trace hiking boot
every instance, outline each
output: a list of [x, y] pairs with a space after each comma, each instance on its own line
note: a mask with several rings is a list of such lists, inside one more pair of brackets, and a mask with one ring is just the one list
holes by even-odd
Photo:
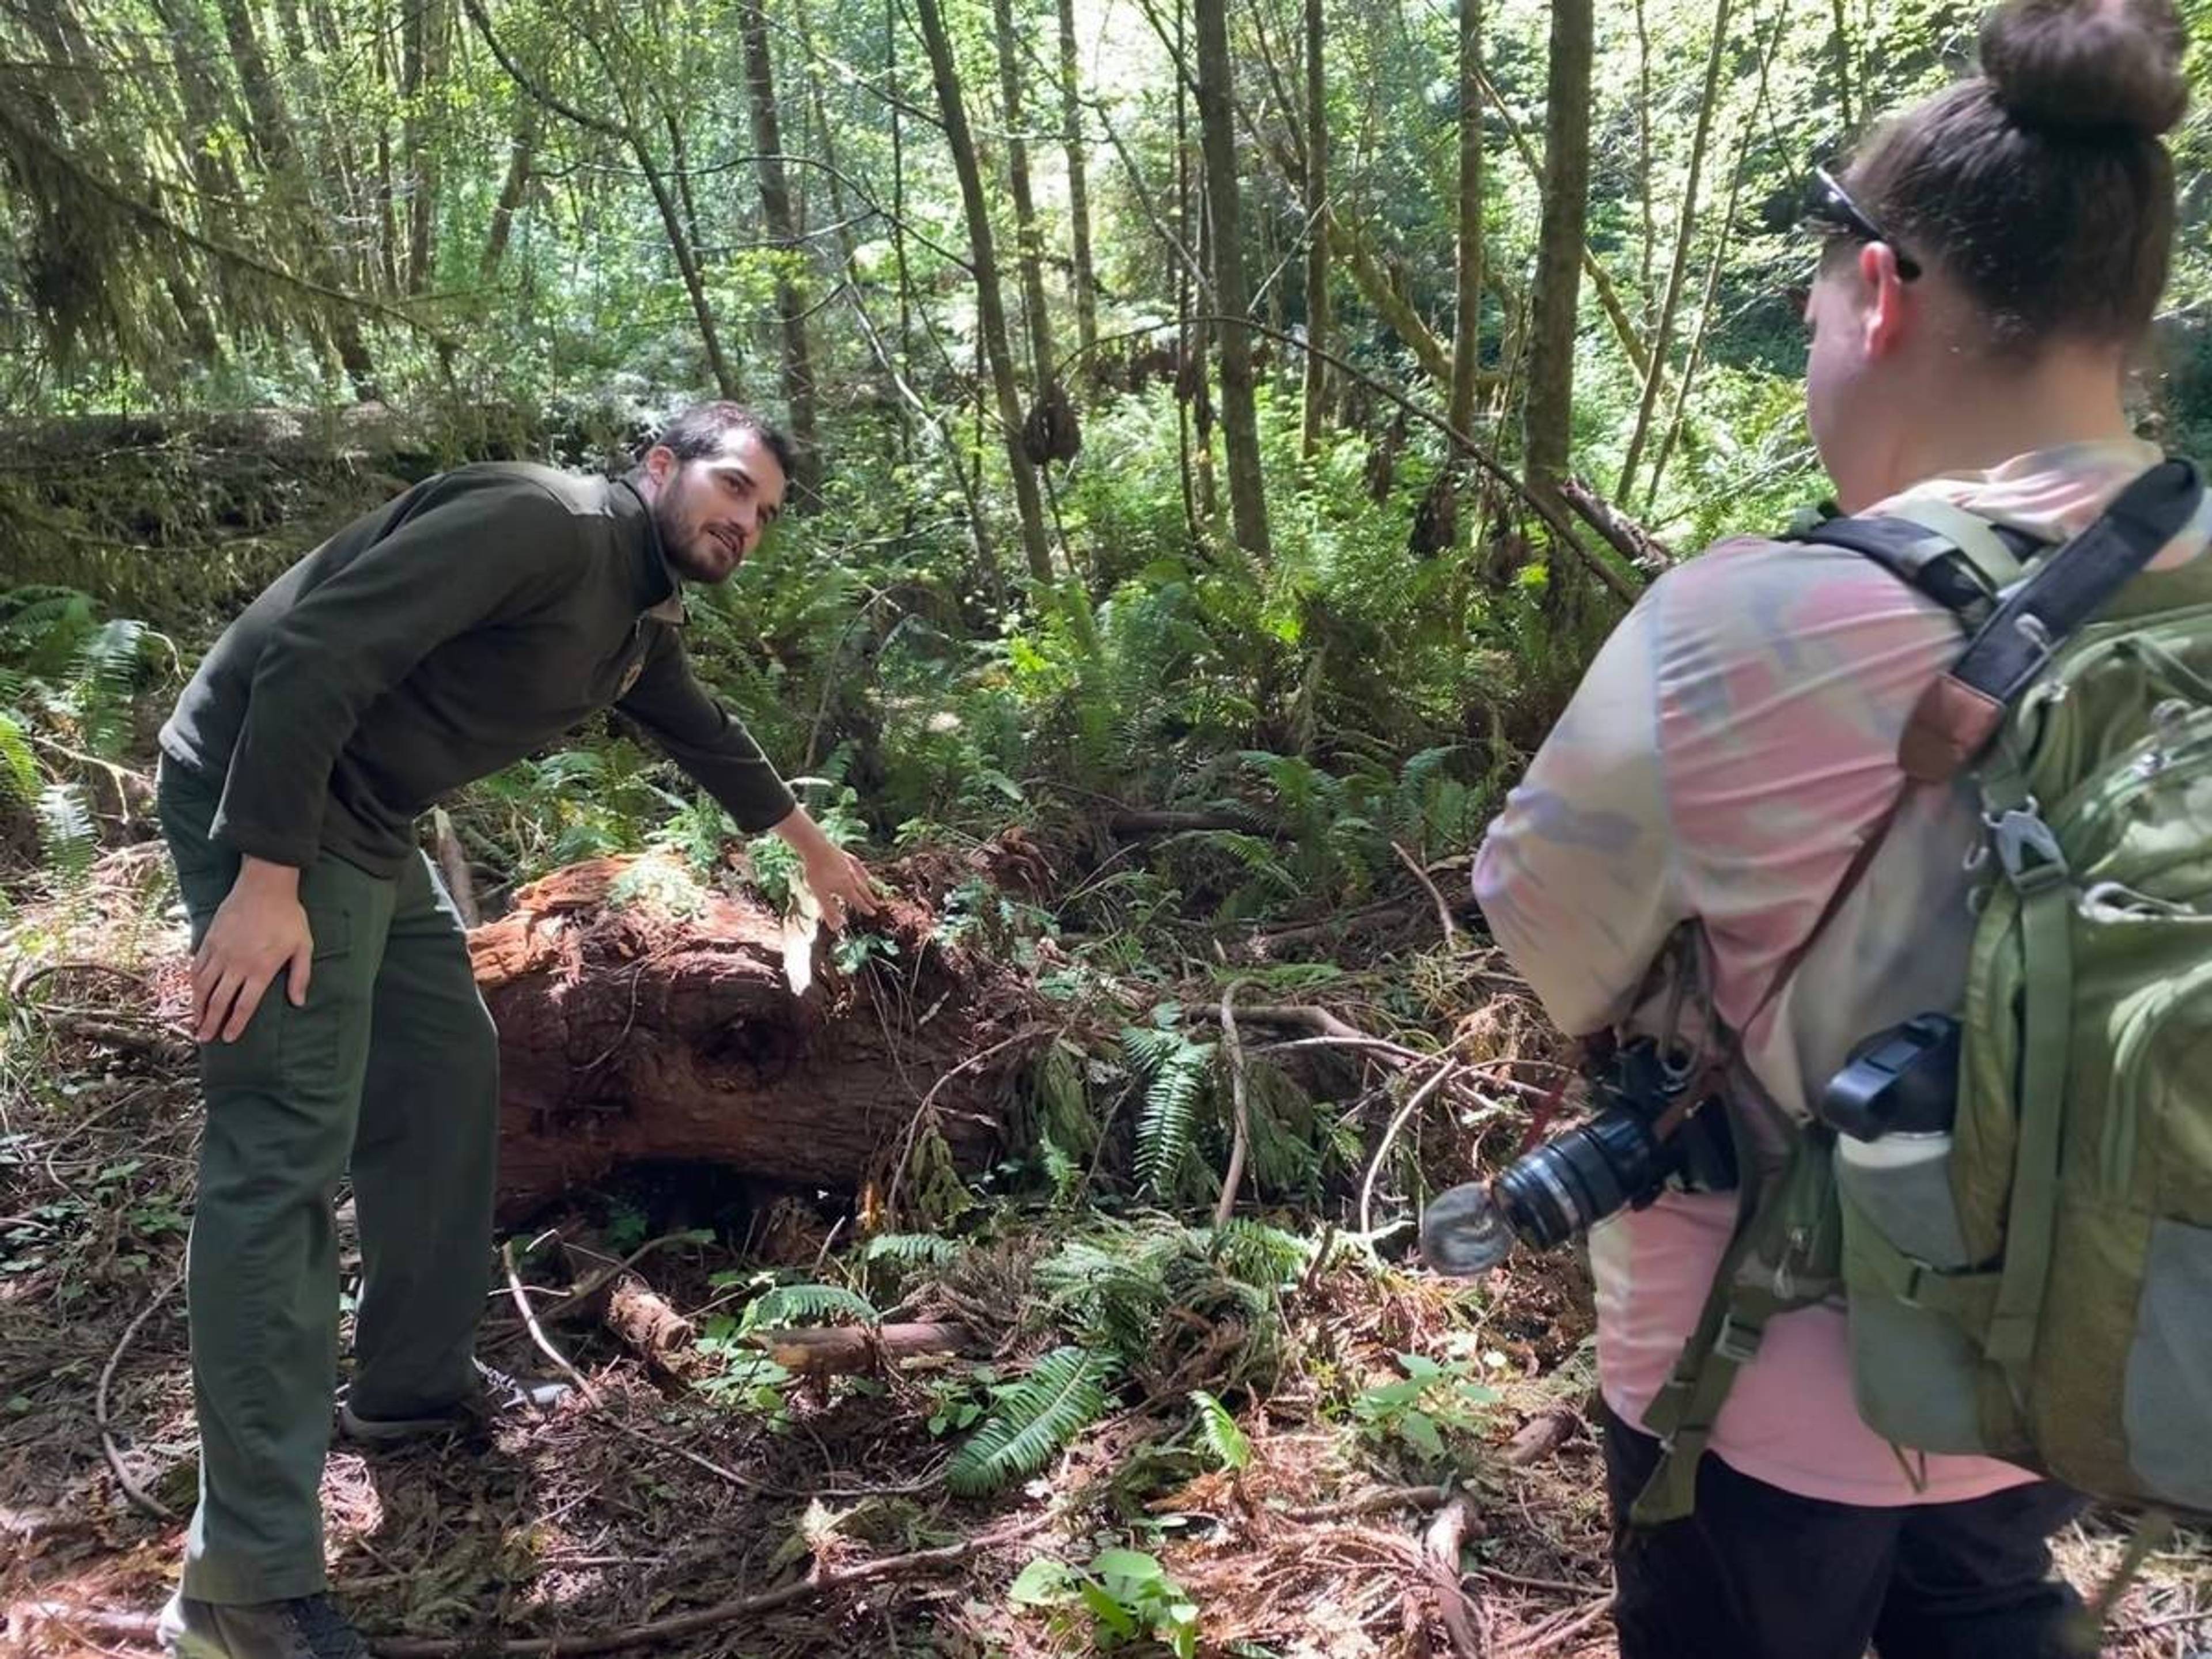
[[246, 1605], [216, 1604], [186, 1598], [179, 1591], [164, 1607], [156, 1626], [161, 1651], [174, 1659], [369, 1659], [369, 1650], [362, 1638], [324, 1595], [285, 1601]]
[[339, 1401], [337, 1423], [341, 1438], [362, 1446], [386, 1447], [441, 1437], [466, 1435], [487, 1431], [501, 1413], [528, 1406], [544, 1411], [563, 1401], [573, 1390], [568, 1382], [520, 1380], [477, 1360], [476, 1387], [456, 1401], [422, 1412], [386, 1418], [369, 1418], [356, 1413], [347, 1400]]

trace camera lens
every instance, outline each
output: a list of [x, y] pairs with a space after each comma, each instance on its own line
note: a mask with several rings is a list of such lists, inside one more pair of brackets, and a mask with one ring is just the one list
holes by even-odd
[[1493, 1184], [1493, 1195], [1517, 1236], [1534, 1247], [1547, 1249], [1559, 1245], [1653, 1189], [1663, 1177], [1661, 1146], [1644, 1115], [1617, 1107], [1534, 1150], [1500, 1174]]

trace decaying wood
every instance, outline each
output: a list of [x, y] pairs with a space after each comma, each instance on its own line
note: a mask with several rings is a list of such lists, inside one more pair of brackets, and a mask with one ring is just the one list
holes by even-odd
[[963, 1326], [941, 1322], [889, 1323], [877, 1328], [794, 1328], [757, 1332], [750, 1339], [779, 1364], [792, 1371], [825, 1375], [850, 1374], [875, 1369], [885, 1363], [915, 1357], [957, 1353], [968, 1346], [971, 1337]]
[[1656, 576], [1678, 562], [1673, 550], [1611, 502], [1598, 495], [1588, 484], [1578, 479], [1567, 479], [1561, 483], [1559, 492], [1568, 505], [1639, 572], [1647, 576]]
[[442, 807], [433, 813], [433, 834], [440, 873], [465, 927], [472, 928], [480, 925], [481, 920], [471, 868], [448, 815]]
[[623, 1343], [651, 1365], [664, 1370], [678, 1369], [679, 1359], [696, 1338], [696, 1326], [635, 1274], [620, 1276], [611, 1286], [603, 1322]]
[[1423, 1550], [1435, 1581], [1440, 1613], [1454, 1651], [1462, 1659], [1477, 1659], [1484, 1649], [1475, 1621], [1471, 1599], [1465, 1589], [1460, 1557], [1469, 1532], [1480, 1530], [1471, 1496], [1462, 1491], [1452, 1497], [1433, 1518], [1424, 1536]]
[[980, 1168], [994, 1147], [1002, 1081], [1022, 1052], [947, 1076], [1036, 1011], [1036, 994], [1012, 969], [937, 943], [926, 910], [896, 899], [870, 926], [896, 946], [896, 971], [851, 976], [834, 969], [826, 938], [788, 952], [783, 921], [754, 902], [660, 879], [628, 858], [571, 866], [520, 891], [509, 915], [474, 932], [469, 942], [477, 981], [499, 1029], [502, 1088], [499, 1204], [503, 1221], [516, 1222], [554, 1197], [638, 1162], [704, 1161], [790, 1185], [854, 1192], [911, 1134], [921, 1101], [959, 1166]]
[[1524, 1468], [1540, 1462], [1566, 1442], [1582, 1420], [1582, 1412], [1572, 1402], [1559, 1401], [1537, 1413], [1514, 1435], [1503, 1452], [1503, 1461], [1510, 1467]]

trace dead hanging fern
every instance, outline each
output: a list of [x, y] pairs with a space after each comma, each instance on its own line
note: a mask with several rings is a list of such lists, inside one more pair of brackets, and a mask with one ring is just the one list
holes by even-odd
[[1024, 422], [1022, 445], [1024, 456], [1032, 465], [1042, 466], [1049, 461], [1069, 462], [1079, 453], [1082, 441], [1079, 421], [1064, 387], [1056, 381], [1048, 384], [1037, 401], [1031, 406]]

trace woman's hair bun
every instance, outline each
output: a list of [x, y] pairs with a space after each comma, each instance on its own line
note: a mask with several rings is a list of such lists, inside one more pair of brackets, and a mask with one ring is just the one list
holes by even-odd
[[2187, 35], [2172, 0], [2008, 0], [1987, 16], [1979, 40], [1982, 70], [2000, 106], [2021, 127], [2085, 137], [2099, 131], [2152, 139], [2174, 127], [2185, 110], [2189, 91], [2181, 67]]

